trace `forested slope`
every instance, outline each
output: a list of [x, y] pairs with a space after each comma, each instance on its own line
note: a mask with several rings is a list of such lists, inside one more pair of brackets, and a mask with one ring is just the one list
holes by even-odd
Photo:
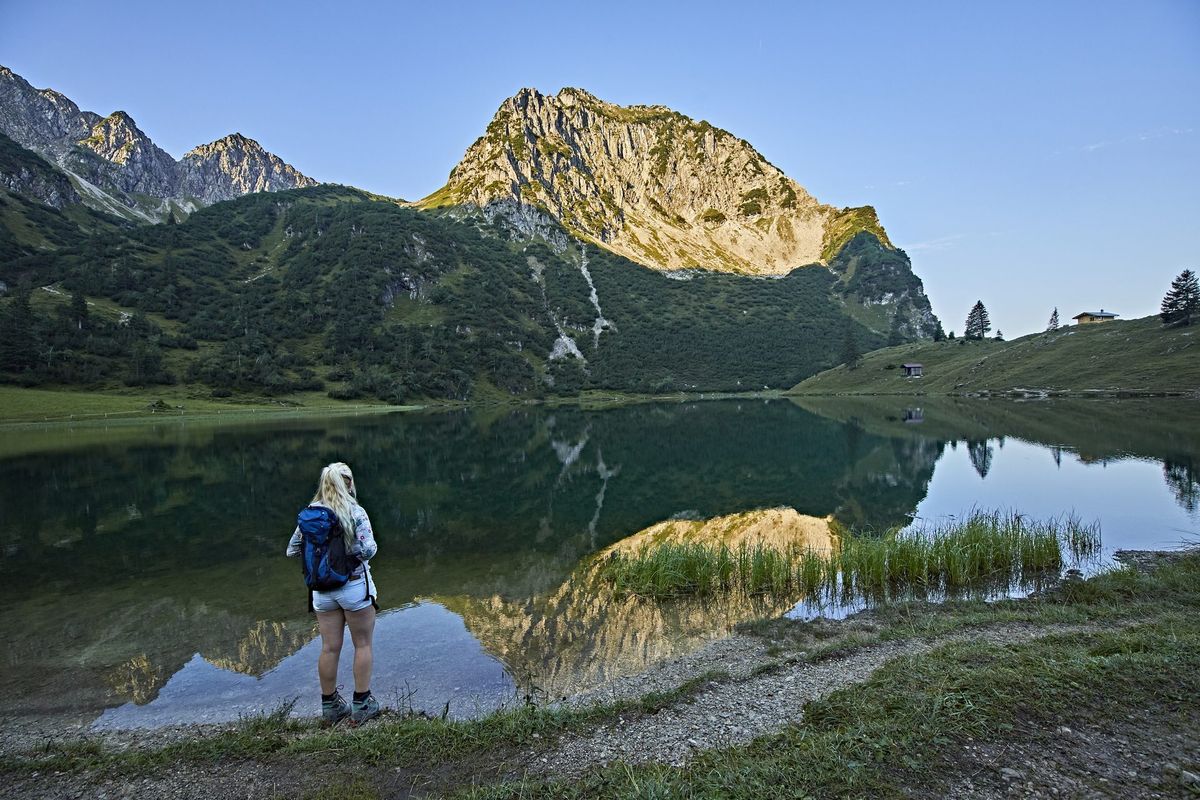
[[[882, 344], [885, 335], [850, 318], [837, 273], [809, 266], [772, 280], [705, 272], [668, 276], [575, 240], [547, 220], [540, 238], [468, 211], [422, 212], [347, 187], [323, 187], [248, 196], [200, 210], [183, 223], [105, 230], [86, 238], [67, 237], [0, 262], [7, 293], [0, 298], [0, 376], [23, 385], [103, 386], [184, 382], [206, 392], [278, 395], [319, 390], [338, 398], [373, 397], [389, 400], [567, 393], [593, 387], [634, 392], [782, 388], [835, 363], [847, 325], [865, 348]], [[68, 222], [56, 210], [40, 206], [38, 212]]]

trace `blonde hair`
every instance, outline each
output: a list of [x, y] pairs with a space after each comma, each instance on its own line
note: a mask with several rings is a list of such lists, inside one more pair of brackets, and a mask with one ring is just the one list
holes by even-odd
[[328, 465], [321, 470], [317, 491], [311, 503], [324, 505], [332, 510], [338, 518], [342, 529], [344, 541], [348, 551], [353, 545], [355, 538], [355, 526], [351, 509], [356, 503], [355, 492], [351, 487], [353, 483], [353, 475], [348, 465], [339, 461]]

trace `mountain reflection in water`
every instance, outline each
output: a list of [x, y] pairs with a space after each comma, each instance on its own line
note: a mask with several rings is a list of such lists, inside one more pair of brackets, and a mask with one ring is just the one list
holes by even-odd
[[[233, 691], [228, 708], [268, 708], [278, 700], [315, 693], [312, 618], [306, 615], [298, 566], [282, 557], [283, 545], [323, 463], [343, 459], [353, 466], [380, 542], [377, 581], [395, 649], [376, 658], [378, 686], [408, 686], [435, 712], [449, 699], [456, 714], [494, 706], [502, 695], [557, 696], [689, 651], [745, 619], [784, 612], [797, 598], [729, 598], [661, 603], [612, 596], [588, 571], [595, 554], [664, 536], [827, 537], [830, 523], [874, 531], [982, 504], [1017, 508], [1032, 515], [1070, 511], [1101, 521], [1107, 546], [1146, 536], [1169, 541], [1195, 531], [1200, 419], [1195, 402], [923, 402], [917, 425], [910, 401], [805, 398], [798, 403], [750, 401], [639, 405], [600, 411], [557, 408], [290, 420], [238, 426], [173, 422], [116, 428], [59, 428], [0, 439], [0, 522], [10, 534], [0, 558], [0, 631], [10, 645], [0, 675], [13, 689], [0, 704], [4, 719], [56, 714], [106, 724], [162, 724], [194, 717], [185, 688]], [[419, 620], [430, 642], [445, 641], [447, 658], [466, 653], [462, 680], [433, 677], [434, 649], [404, 648]]]

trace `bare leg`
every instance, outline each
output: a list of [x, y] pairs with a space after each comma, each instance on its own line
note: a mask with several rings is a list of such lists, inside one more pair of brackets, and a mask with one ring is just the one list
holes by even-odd
[[344, 612], [339, 609], [334, 611], [316, 613], [320, 633], [322, 640], [322, 647], [318, 659], [318, 672], [322, 694], [333, 694], [336, 690], [338, 663], [343, 643], [344, 631], [346, 621]]
[[373, 605], [359, 611], [344, 612], [355, 650], [353, 665], [355, 692], [369, 692], [373, 662], [373, 634], [376, 617], [376, 611]]

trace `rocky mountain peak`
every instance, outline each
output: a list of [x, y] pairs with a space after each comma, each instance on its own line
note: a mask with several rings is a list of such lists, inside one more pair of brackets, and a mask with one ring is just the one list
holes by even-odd
[[51, 89], [36, 89], [22, 77], [6, 67], [0, 65], [0, 130], [22, 146], [42, 153], [52, 149], [60, 151], [78, 139], [87, 136], [91, 127], [99, 117], [80, 110], [77, 105], [61, 94]]
[[[799, 266], [830, 260], [830, 231], [846, 221], [846, 212], [817, 202], [806, 190], [775, 167], [745, 141], [703, 120], [698, 121], [660, 105], [621, 106], [603, 101], [585, 90], [568, 87], [551, 96], [527, 87], [503, 102], [486, 130], [451, 173], [447, 186], [420, 202], [427, 207], [464, 204], [484, 206], [504, 201], [542, 208], [576, 234], [641, 263], [662, 269], [703, 268], [751, 274], [783, 274]], [[874, 226], [886, 245], [887, 241], [876, 220]]]
[[207, 144], [197, 146], [186, 155], [205, 153], [227, 149], [237, 148], [248, 149], [266, 153], [265, 149], [255, 140], [245, 136], [239, 132], [234, 132]]
[[117, 111], [97, 121], [91, 128], [90, 134], [86, 139], [82, 139], [79, 144], [116, 163], [125, 163], [132, 149], [155, 147], [150, 139], [137, 126], [133, 119], [125, 111]]
[[251, 192], [272, 191], [317, 185], [316, 181], [306, 176], [265, 149], [255, 140], [237, 132], [189, 151], [180, 162], [183, 190], [205, 204], [231, 199]]
[[177, 181], [175, 161], [170, 155], [153, 143], [125, 111], [117, 111], [94, 123], [89, 136], [77, 142], [80, 147], [95, 154], [109, 164], [116, 165], [119, 169], [105, 168], [105, 177], [123, 192], [141, 194], [156, 197], [169, 196]]
[[0, 65], [0, 132], [42, 157], [77, 184], [84, 201], [108, 213], [153, 222], [181, 211], [255, 191], [272, 191], [315, 185], [314, 181], [262, 148], [256, 141], [237, 133], [194, 149], [178, 162], [153, 142], [125, 111], [116, 111], [105, 117], [81, 109], [67, 97], [51, 89], [36, 89], [9, 68]]

